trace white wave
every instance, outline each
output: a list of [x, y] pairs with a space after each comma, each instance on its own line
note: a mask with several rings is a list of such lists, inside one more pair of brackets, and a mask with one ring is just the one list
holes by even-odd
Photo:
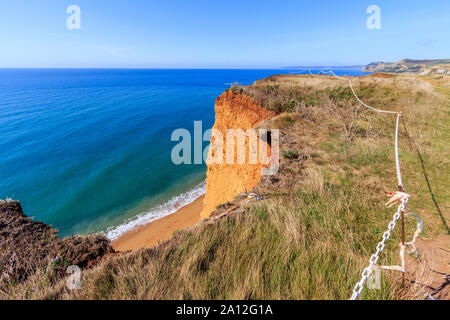
[[205, 194], [206, 190], [206, 182], [202, 182], [191, 190], [187, 192], [174, 197], [167, 202], [157, 207], [153, 208], [149, 212], [144, 212], [134, 217], [129, 219], [119, 226], [108, 228], [104, 233], [108, 239], [115, 240], [125, 233], [134, 230], [138, 227], [159, 219], [175, 212], [179, 209], [191, 203], [201, 196]]

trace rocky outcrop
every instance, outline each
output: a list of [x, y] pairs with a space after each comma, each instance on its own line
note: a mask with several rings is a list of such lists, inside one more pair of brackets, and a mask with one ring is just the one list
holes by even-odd
[[15, 201], [0, 201], [0, 284], [11, 281], [22, 281], [40, 269], [53, 275], [63, 275], [69, 265], [76, 265], [81, 268], [89, 267], [105, 255], [114, 252], [107, 238], [101, 235], [83, 236], [75, 236], [62, 239], [57, 236], [56, 231], [49, 226], [41, 222], [35, 221], [24, 215], [20, 203]]
[[[231, 201], [240, 193], [251, 191], [261, 181], [261, 169], [265, 166], [259, 162], [255, 164], [250, 164], [248, 160], [249, 140], [247, 136], [245, 143], [246, 157], [246, 164], [226, 164], [226, 151], [223, 152], [223, 164], [208, 164], [206, 183], [206, 193], [204, 201], [204, 207], [201, 214], [202, 218], [208, 218], [218, 205]], [[228, 90], [216, 99], [215, 106], [215, 123], [213, 128], [221, 132], [223, 137], [223, 145], [225, 149], [227, 141], [226, 134], [227, 129], [241, 129], [245, 131], [254, 127], [262, 121], [276, 115], [259, 104], [252, 98], [236, 92], [232, 90]], [[211, 138], [211, 145], [208, 160], [214, 155], [214, 148], [215, 138]], [[258, 139], [258, 148], [260, 148], [262, 143], [267, 143]], [[270, 146], [266, 145], [268, 151], [270, 152]], [[236, 161], [236, 152], [234, 152], [235, 159]]]

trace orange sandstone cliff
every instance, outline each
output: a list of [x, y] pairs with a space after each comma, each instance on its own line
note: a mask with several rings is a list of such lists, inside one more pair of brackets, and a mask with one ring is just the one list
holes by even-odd
[[[212, 164], [208, 163], [206, 183], [206, 193], [204, 201], [204, 205], [201, 215], [202, 219], [209, 217], [218, 205], [231, 201], [239, 194], [243, 192], [248, 192], [258, 185], [262, 177], [261, 170], [264, 166], [259, 161], [255, 164], [249, 164], [248, 158], [249, 140], [247, 137], [245, 142], [246, 158], [245, 164], [225, 164], [226, 153], [225, 149], [223, 152], [223, 164]], [[226, 147], [226, 129], [241, 129], [245, 131], [254, 127], [264, 120], [276, 115], [262, 106], [250, 97], [236, 93], [231, 90], [227, 90], [215, 100], [215, 122], [213, 129], [219, 130], [223, 136], [223, 146]], [[208, 159], [211, 159], [213, 152], [214, 137], [212, 136]], [[258, 150], [261, 146], [261, 143], [265, 143], [258, 139]], [[266, 146], [267, 150], [270, 151], [270, 147]], [[236, 161], [236, 152], [233, 153]]]

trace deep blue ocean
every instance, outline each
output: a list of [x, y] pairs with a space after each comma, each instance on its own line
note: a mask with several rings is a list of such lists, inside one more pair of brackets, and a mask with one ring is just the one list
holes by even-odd
[[[178, 142], [171, 142], [171, 132], [179, 127], [193, 131], [193, 121], [203, 120], [203, 131], [213, 126], [214, 118], [214, 101], [231, 83], [238, 82], [245, 85], [274, 74], [288, 74], [290, 70], [233, 70], [93, 69], [0, 69], [0, 200], [9, 197], [20, 201], [25, 213], [58, 229], [61, 236], [104, 232], [112, 239], [132, 228], [169, 214], [204, 193], [205, 165], [174, 165], [171, 160], [171, 150]], [[337, 71], [338, 74], [362, 75], [359, 71]]]

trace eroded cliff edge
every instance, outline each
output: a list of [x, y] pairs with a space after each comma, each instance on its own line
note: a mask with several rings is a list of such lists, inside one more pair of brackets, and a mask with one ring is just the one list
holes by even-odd
[[33, 220], [25, 215], [19, 202], [10, 200], [6, 201], [0, 200], [0, 285], [11, 282], [15, 283], [23, 281], [38, 271], [44, 272], [50, 275], [63, 276], [70, 265], [76, 265], [81, 268], [91, 267], [95, 264], [104, 256], [114, 252], [107, 238], [102, 235], [74, 236], [61, 239], [57, 234], [57, 230], [53, 229], [49, 225]]
[[[204, 207], [201, 213], [201, 218], [208, 218], [218, 205], [231, 201], [239, 194], [244, 192], [248, 192], [258, 185], [262, 177], [261, 170], [264, 165], [259, 162], [255, 164], [249, 164], [248, 149], [249, 140], [247, 137], [245, 142], [246, 160], [245, 164], [226, 164], [226, 151], [223, 152], [223, 164], [212, 164], [208, 163], [206, 183], [206, 193], [204, 201]], [[229, 89], [216, 99], [215, 106], [215, 122], [213, 128], [221, 132], [223, 139], [223, 146], [226, 146], [227, 140], [226, 129], [241, 129], [245, 131], [254, 127], [264, 120], [275, 116], [275, 113], [269, 110], [258, 103], [252, 98]], [[210, 160], [215, 148], [211, 146], [209, 151], [208, 160]], [[258, 146], [261, 147], [261, 143], [266, 143], [258, 139]], [[211, 145], [215, 143], [214, 135], [211, 140]], [[265, 147], [270, 151], [270, 145]], [[234, 154], [236, 161], [236, 151]]]

